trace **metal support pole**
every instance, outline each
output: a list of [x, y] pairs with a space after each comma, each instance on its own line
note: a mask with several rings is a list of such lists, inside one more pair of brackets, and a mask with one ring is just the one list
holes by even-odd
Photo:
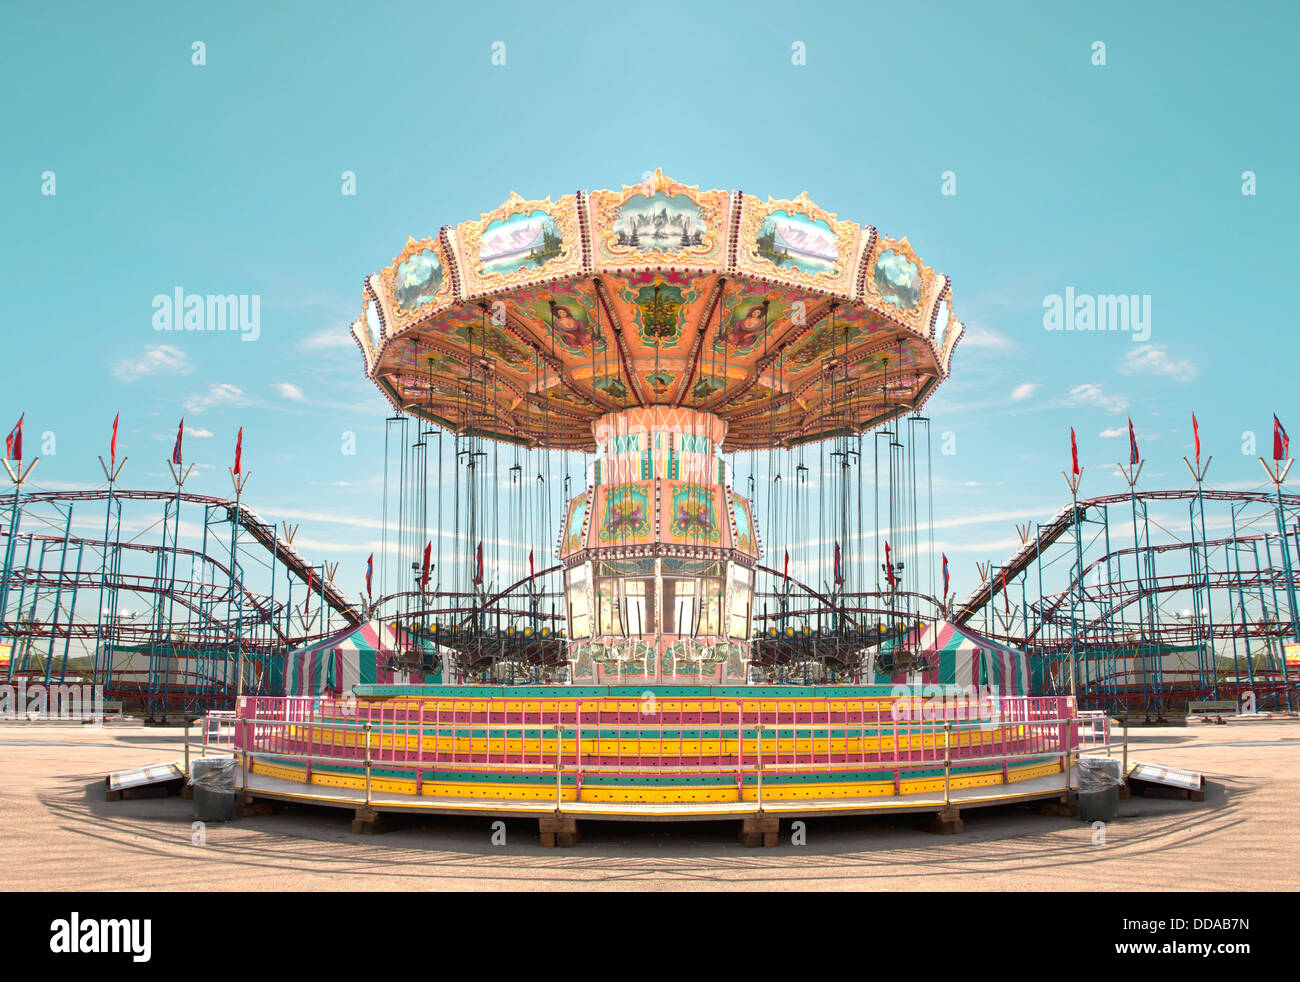
[[247, 790], [248, 756], [248, 732], [247, 719], [241, 717], [240, 721], [241, 735], [241, 790]]
[[[556, 758], [555, 762], [556, 780], [556, 814], [559, 815], [562, 811], [562, 739], [563, 725], [557, 721], [555, 725], [556, 737]], [[453, 739], [454, 737], [454, 726], [453, 728]]]
[[951, 757], [950, 751], [951, 729], [951, 723], [945, 719], [944, 726], [944, 748], [945, 752], [944, 765], [944, 802], [946, 808], [950, 803], [950, 779]]
[[1061, 728], [1061, 732], [1065, 740], [1065, 789], [1067, 796], [1071, 789], [1073, 742], [1070, 737], [1070, 733], [1071, 721], [1067, 721]]
[[1125, 783], [1127, 783], [1128, 771], [1128, 729], [1127, 720], [1122, 720], [1123, 732], [1123, 776]]
[[368, 809], [371, 804], [371, 769], [372, 765], [371, 756], [371, 736], [372, 724], [368, 719], [365, 725], [366, 743], [365, 770], [365, 804]]

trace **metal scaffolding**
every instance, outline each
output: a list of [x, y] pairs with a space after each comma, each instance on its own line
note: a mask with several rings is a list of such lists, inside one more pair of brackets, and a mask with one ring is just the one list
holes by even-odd
[[[0, 541], [4, 559], [0, 597], [0, 677], [60, 685], [75, 681], [104, 686], [105, 698], [145, 712], [152, 720], [231, 704], [238, 689], [241, 654], [247, 691], [278, 693], [285, 648], [362, 620], [362, 611], [333, 585], [324, 567], [311, 565], [292, 545], [293, 529], [278, 530], [241, 502], [176, 490], [121, 490], [111, 486], [91, 491], [16, 492]], [[85, 528], [103, 529], [103, 536], [79, 534]]]
[[1294, 572], [1300, 547], [1300, 496], [1208, 489], [1199, 483], [1191, 489], [1140, 491], [1080, 499], [1064, 507], [1046, 523], [1018, 526], [1023, 546], [1001, 565], [981, 565], [981, 583], [954, 612], [958, 624], [982, 617], [984, 630], [1027, 648], [1032, 656], [1035, 692], [1076, 693], [1082, 706], [1153, 719], [1184, 713], [1193, 701], [1237, 700], [1249, 691], [1257, 708], [1300, 709], [1296, 662], [1300, 649], [1300, 625]]

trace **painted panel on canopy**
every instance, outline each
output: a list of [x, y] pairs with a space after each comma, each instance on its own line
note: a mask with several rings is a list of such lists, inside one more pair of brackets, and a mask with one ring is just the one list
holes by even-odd
[[928, 334], [928, 314], [937, 296], [937, 278], [934, 270], [924, 265], [906, 238], [895, 240], [880, 236], [877, 242], [866, 271], [864, 296], [867, 303], [899, 319], [919, 334]]
[[584, 494], [575, 498], [569, 503], [567, 516], [563, 529], [559, 553], [561, 557], [566, 557], [583, 548], [583, 541], [582, 532], [587, 513], [588, 495]]
[[415, 322], [428, 317], [451, 303], [453, 298], [453, 284], [448, 257], [439, 237], [432, 237], [418, 241], [411, 239], [390, 266], [378, 273], [376, 286], [384, 309], [384, 319], [392, 334], [399, 333]]
[[576, 195], [565, 195], [553, 204], [549, 198], [529, 201], [512, 192], [508, 200], [491, 212], [483, 213], [479, 221], [464, 222], [455, 229], [466, 297], [526, 284], [536, 280], [578, 274], [581, 270], [580, 236]]
[[661, 358], [680, 348], [683, 357], [696, 328], [703, 315], [712, 277], [693, 276], [671, 272], [648, 271], [632, 274], [619, 280], [614, 298], [631, 358], [653, 358], [657, 343]]
[[414, 346], [402, 345], [399, 350], [405, 354], [387, 360], [396, 373], [388, 376], [402, 395], [404, 401], [418, 401], [423, 407], [464, 400], [469, 384], [464, 366], [448, 356], [428, 349], [417, 350]]
[[719, 393], [742, 380], [745, 372], [737, 366], [726, 370], [720, 365], [705, 364], [692, 381], [688, 392], [682, 403], [693, 407], [702, 406]]
[[[418, 385], [422, 377], [427, 381], [427, 356], [436, 350], [435, 345], [456, 351], [459, 357], [454, 360], [441, 351], [438, 369], [459, 380], [462, 392], [470, 377], [470, 364], [478, 365], [485, 360], [493, 364], [493, 375], [510, 377], [515, 389], [527, 389], [537, 365], [535, 353], [503, 330], [488, 322], [484, 312], [473, 308], [453, 307], [441, 312], [407, 336], [389, 344], [378, 372], [382, 374], [394, 369], [411, 378], [409, 383], [420, 390], [403, 393], [406, 401], [422, 401], [428, 385]], [[481, 387], [483, 372], [481, 368], [475, 370], [474, 384]], [[509, 403], [517, 401], [518, 395], [511, 391]], [[493, 391], [500, 392], [502, 388], [494, 386]]]
[[372, 371], [377, 361], [379, 352], [387, 333], [383, 326], [380, 303], [376, 298], [381, 288], [377, 274], [371, 274], [367, 279], [367, 289], [363, 290], [363, 299], [362, 314], [353, 325], [353, 335], [362, 347], [366, 360], [367, 372]]
[[790, 377], [800, 376], [818, 368], [828, 357], [842, 356], [853, 349], [863, 337], [863, 330], [868, 322], [865, 318], [861, 319], [841, 317], [837, 310], [834, 320], [829, 316], [823, 319], [805, 335], [786, 349], [777, 361], [778, 370]]
[[591, 401], [576, 393], [573, 389], [561, 382], [555, 383], [543, 388], [541, 394], [548, 403], [556, 403], [559, 409], [575, 412], [582, 415], [585, 420], [591, 420], [593, 413], [593, 407]]
[[[509, 313], [529, 326], [534, 336], [549, 347], [549, 340], [554, 339], [556, 357], [569, 364], [591, 358], [594, 344], [597, 355], [606, 352], [608, 329], [599, 318], [594, 290], [589, 282], [576, 281], [563, 285], [542, 285], [517, 289], [505, 299]], [[554, 313], [551, 307], [553, 301], [555, 305]]]
[[[733, 447], [741, 440], [745, 424], [766, 429], [770, 423], [768, 407], [772, 400], [774, 391], [769, 378], [765, 377], [719, 407], [721, 414], [729, 421], [728, 446]], [[737, 419], [743, 428], [736, 431]]]
[[729, 193], [718, 190], [700, 192], [698, 185], [688, 186], [672, 180], [658, 170], [640, 185], [624, 185], [621, 191], [591, 191], [589, 201], [595, 266], [599, 269], [624, 267], [630, 262], [646, 262], [720, 270], [725, 262], [725, 252], [729, 223]]
[[738, 271], [790, 281], [847, 298], [852, 296], [862, 240], [861, 232], [854, 222], [839, 219], [809, 200], [806, 192], [791, 200], [768, 199], [766, 203], [746, 194], [742, 202], [736, 265]]
[[654, 525], [653, 506], [655, 497], [654, 480], [601, 487], [596, 488], [596, 510], [593, 515], [592, 532], [587, 539], [592, 547], [602, 547], [649, 544], [654, 541]]
[[662, 487], [661, 516], [662, 541], [677, 544], [727, 547], [730, 539], [729, 533], [723, 540], [723, 530], [726, 525], [722, 520], [724, 504], [723, 499], [724, 489], [719, 486], [665, 480]]
[[662, 367], [642, 373], [643, 385], [653, 398], [660, 401], [664, 401], [673, 388], [678, 378], [678, 373]]
[[488, 428], [495, 432], [514, 432], [516, 415], [507, 408], [514, 399], [514, 393], [495, 379], [475, 380], [472, 386], [466, 381], [446, 383], [436, 382], [431, 385], [425, 377], [400, 375], [393, 378], [405, 405], [413, 411], [418, 409], [422, 415], [428, 413], [448, 422], [459, 431], [471, 426]]
[[618, 364], [608, 364], [597, 367], [594, 377], [590, 366], [585, 366], [575, 369], [575, 381], [584, 382], [592, 387], [596, 393], [604, 397], [605, 404], [611, 404], [616, 408], [626, 408], [638, 404], [635, 394], [619, 371]]
[[535, 362], [535, 353], [504, 330], [485, 319], [482, 312], [467, 311], [453, 322], [453, 335], [460, 343], [466, 354], [475, 357], [485, 357], [520, 371], [532, 372]]
[[[762, 351], [764, 338], [774, 340], [784, 335], [798, 319], [806, 319], [821, 299], [799, 288], [760, 284], [740, 279], [732, 279], [721, 303], [720, 329], [712, 334], [711, 350], [729, 357], [742, 357]], [[763, 305], [766, 300], [767, 306], [765, 322]]]
[[759, 557], [758, 540], [754, 527], [751, 508], [747, 499], [738, 495], [732, 495], [733, 504], [732, 515], [735, 528], [734, 548], [747, 554], [756, 559]]
[[[953, 295], [950, 284], [947, 290], [936, 307], [934, 322], [932, 329], [932, 338], [944, 376], [948, 374], [952, 354], [964, 331], [964, 324], [957, 319], [953, 310]], [[939, 277], [946, 281], [947, 277]]]
[[386, 365], [414, 375], [453, 378], [465, 378], [469, 371], [463, 363], [450, 355], [432, 348], [428, 343], [421, 344], [414, 334], [392, 346], [385, 359]]

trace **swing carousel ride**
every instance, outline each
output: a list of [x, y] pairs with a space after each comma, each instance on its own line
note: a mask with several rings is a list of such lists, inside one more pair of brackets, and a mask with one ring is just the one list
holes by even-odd
[[[925, 265], [909, 244], [835, 216], [806, 197], [777, 200], [680, 184], [657, 171], [640, 184], [534, 201], [513, 194], [497, 210], [407, 245], [389, 266], [365, 279], [362, 316], [351, 327], [370, 378], [393, 406], [385, 471], [393, 502], [384, 513], [396, 568], [417, 570], [418, 589], [389, 593], [389, 611], [448, 660], [445, 678], [461, 681], [628, 683], [858, 682], [874, 667], [887, 675], [911, 667], [900, 639], [918, 619], [939, 617], [932, 559], [922, 546], [933, 508], [929, 482], [929, 428], [919, 410], [946, 377], [963, 328], [953, 315], [951, 282]], [[546, 539], [556, 542], [555, 563], [538, 571], [535, 556]]]
[[[406, 245], [389, 266], [365, 279], [361, 317], [351, 327], [368, 376], [394, 408], [386, 425], [380, 562], [368, 565], [361, 605], [330, 604], [348, 623], [337, 634], [318, 594], [319, 634], [238, 650], [258, 670], [220, 726], [240, 757], [244, 799], [299, 800], [357, 809], [353, 828], [373, 831], [380, 811], [536, 815], [544, 844], [573, 842], [576, 817], [741, 818], [746, 843], [775, 845], [778, 816], [894, 810], [933, 812], [945, 832], [960, 828], [957, 806], [1058, 796], [1078, 785], [1070, 754], [1107, 743], [1107, 721], [1079, 718], [1073, 697], [1030, 695], [1024, 654], [954, 622], [945, 564], [936, 590], [929, 422], [920, 411], [946, 377], [964, 328], [953, 314], [950, 280], [926, 266], [909, 245], [827, 212], [803, 195], [785, 201], [679, 184], [657, 171], [640, 184], [534, 201], [513, 195], [495, 211]], [[313, 596], [314, 567], [293, 565]], [[279, 624], [273, 596], [258, 623]], [[239, 500], [225, 514], [252, 520]], [[230, 532], [233, 571], [239, 534]]]

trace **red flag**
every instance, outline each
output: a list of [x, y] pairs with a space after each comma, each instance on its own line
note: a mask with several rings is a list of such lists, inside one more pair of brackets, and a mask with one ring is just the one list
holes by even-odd
[[834, 581], [837, 585], [843, 583], [843, 577], [840, 544], [836, 542], [834, 548]]
[[1079, 467], [1077, 445], [1074, 429], [1071, 427], [1070, 433], [1071, 437], [1072, 473], [1075, 476], [1079, 476], [1081, 472]]
[[6, 459], [12, 459], [21, 463], [22, 457], [22, 429], [25, 413], [23, 413], [12, 431], [6, 438]]
[[1007, 587], [1005, 575], [1005, 567], [1000, 570], [1001, 576], [1001, 581], [1002, 591], [1004, 598], [1004, 610], [1009, 616], [1009, 600], [1007, 592]]
[[942, 558], [943, 592], [943, 598], [946, 600], [949, 590], [949, 569], [946, 554], [941, 554]]
[[309, 613], [310, 609], [310, 599], [314, 582], [314, 567], [309, 569], [309, 576], [307, 584], [307, 594], [304, 609], [304, 614]]
[[242, 426], [238, 432], [234, 459], [233, 474], [238, 477], [241, 473], [242, 437]]
[[789, 572], [790, 558], [788, 550], [786, 550], [784, 556], [784, 562], [783, 579], [788, 581], [789, 577]]
[[530, 549], [528, 558], [529, 574], [530, 579], [535, 577], [534, 554], [533, 550]]
[[1274, 441], [1273, 460], [1279, 461], [1289, 458], [1289, 438], [1284, 428], [1275, 414], [1274, 417]]
[[1195, 450], [1195, 458], [1198, 470], [1199, 472], [1200, 445], [1199, 432], [1197, 420], [1193, 412], [1192, 416]]
[[182, 465], [183, 417], [180, 422], [173, 450], [172, 463], [178, 466]]
[[474, 577], [473, 583], [477, 584], [482, 584], [483, 580], [483, 551], [481, 540], [477, 545], [476, 550]]
[[1128, 422], [1130, 441], [1130, 465], [1136, 466], [1139, 460], [1139, 452], [1134, 429], [1131, 419], [1129, 417]]
[[116, 447], [116, 441], [120, 414], [116, 414], [114, 419], [110, 444], [110, 471], [114, 470]]
[[885, 562], [888, 583], [891, 590], [896, 589], [896, 580], [891, 557], [891, 551], [889, 543], [886, 540], [885, 544], [886, 564]]
[[431, 541], [427, 541], [423, 556], [423, 565], [420, 583], [420, 587], [422, 591], [426, 588], [429, 580], [430, 574]]
[[368, 596], [372, 595], [373, 556], [373, 552], [368, 558], [367, 562], [366, 579], [366, 591]]

